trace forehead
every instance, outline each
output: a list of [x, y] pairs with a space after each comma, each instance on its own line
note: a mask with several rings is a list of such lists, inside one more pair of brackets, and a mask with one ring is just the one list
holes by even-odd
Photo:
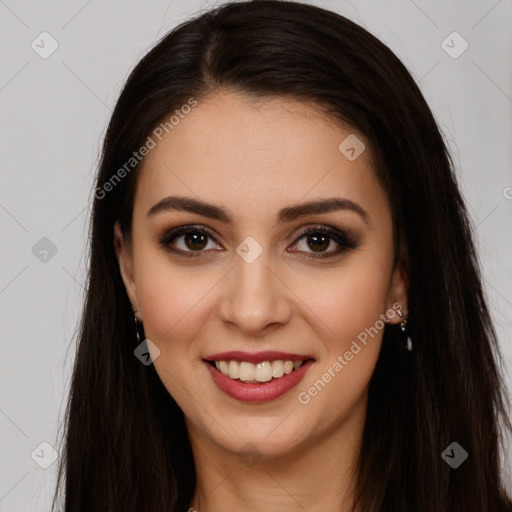
[[372, 168], [369, 148], [363, 150], [355, 160], [347, 158], [346, 146], [361, 143], [354, 148], [360, 152], [364, 139], [350, 128], [328, 118], [314, 105], [290, 99], [275, 98], [256, 101], [235, 93], [214, 95], [200, 101], [167, 132], [145, 158], [136, 193], [136, 208], [143, 205], [146, 209], [167, 195], [197, 196], [219, 204], [229, 205], [230, 210], [240, 215], [253, 218], [257, 212], [278, 210], [280, 206], [323, 197], [342, 196], [366, 205], [369, 210], [385, 206], [386, 198]]

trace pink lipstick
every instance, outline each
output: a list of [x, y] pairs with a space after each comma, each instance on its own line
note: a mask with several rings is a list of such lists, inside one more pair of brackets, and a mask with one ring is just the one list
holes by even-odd
[[[239, 351], [229, 351], [208, 356], [204, 358], [204, 362], [209, 371], [213, 381], [219, 389], [234, 399], [247, 402], [265, 402], [274, 400], [286, 394], [299, 383], [314, 362], [310, 355], [304, 355], [273, 351], [250, 353]], [[250, 368], [254, 371], [253, 365], [257, 365], [258, 369], [265, 368], [265, 377], [260, 379], [252, 380], [252, 377], [238, 378], [238, 370], [245, 364], [246, 369]], [[228, 373], [226, 369], [229, 362], [230, 367], [236, 367], [236, 371]], [[255, 380], [264, 380], [264, 383]], [[283, 373], [283, 362], [285, 369]]]

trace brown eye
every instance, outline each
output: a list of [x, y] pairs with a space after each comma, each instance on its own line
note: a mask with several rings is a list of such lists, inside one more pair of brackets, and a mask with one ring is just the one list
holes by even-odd
[[[350, 234], [325, 226], [306, 229], [294, 243], [292, 252], [303, 253], [305, 258], [324, 258], [337, 255], [349, 249], [355, 249], [357, 245], [356, 238]], [[193, 226], [181, 226], [166, 233], [159, 240], [159, 244], [167, 250], [184, 257], [199, 257], [209, 249], [222, 250], [222, 246], [217, 243], [216, 239], [206, 226], [197, 227]], [[339, 247], [332, 250], [328, 250], [334, 242]], [[211, 239], [212, 246], [207, 246]], [[297, 249], [300, 244], [301, 248]]]
[[[292, 252], [304, 252], [308, 258], [320, 258], [327, 257], [339, 254], [349, 249], [354, 249], [358, 246], [355, 237], [336, 229], [323, 226], [307, 229], [295, 242], [293, 247], [297, 247], [303, 238], [305, 240], [301, 246], [311, 250], [294, 249]], [[338, 249], [327, 251], [333, 242], [338, 245]]]
[[328, 236], [321, 234], [317, 235], [306, 235], [307, 242], [306, 242], [311, 249], [316, 252], [323, 252], [329, 247], [331, 240]]
[[185, 246], [191, 250], [201, 250], [205, 248], [207, 241], [208, 235], [201, 232], [192, 232], [182, 235], [184, 242]]
[[[208, 248], [209, 239], [216, 242], [214, 236], [204, 227], [199, 228], [191, 226], [183, 226], [166, 233], [159, 241], [159, 245], [174, 253], [188, 257], [194, 257], [198, 256]], [[218, 248], [222, 249], [217, 242], [210, 248]]]

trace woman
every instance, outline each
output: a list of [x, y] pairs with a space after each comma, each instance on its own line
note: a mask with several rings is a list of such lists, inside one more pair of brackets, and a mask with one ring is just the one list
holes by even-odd
[[118, 101], [107, 131], [94, 196], [89, 281], [67, 414], [66, 455], [59, 475], [65, 479], [65, 511], [304, 510], [423, 512], [441, 511], [494, 512], [512, 510], [500, 469], [501, 434], [511, 427], [506, 414], [507, 398], [498, 369], [497, 341], [486, 304], [468, 217], [441, 134], [414, 80], [390, 50], [362, 28], [335, 13], [295, 2], [255, 1], [228, 4], [184, 23], [163, 38], [133, 70]]

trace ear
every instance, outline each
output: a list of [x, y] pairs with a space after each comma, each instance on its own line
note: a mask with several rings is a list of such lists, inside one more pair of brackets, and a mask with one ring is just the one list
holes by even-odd
[[[408, 308], [408, 297], [409, 281], [408, 274], [402, 261], [399, 260], [394, 268], [390, 283], [390, 285], [387, 300], [387, 310], [395, 312], [401, 308], [402, 312], [407, 316]], [[401, 323], [402, 319], [396, 313], [388, 318], [388, 323], [393, 324]]]
[[[132, 309], [138, 311], [139, 309], [137, 299], [136, 288], [133, 273], [133, 262], [132, 249], [123, 235], [119, 221], [116, 221], [114, 225], [113, 235], [115, 251], [119, 266], [120, 271], [125, 287], [127, 294], [132, 306]], [[140, 313], [137, 313], [137, 317], [141, 322]]]

